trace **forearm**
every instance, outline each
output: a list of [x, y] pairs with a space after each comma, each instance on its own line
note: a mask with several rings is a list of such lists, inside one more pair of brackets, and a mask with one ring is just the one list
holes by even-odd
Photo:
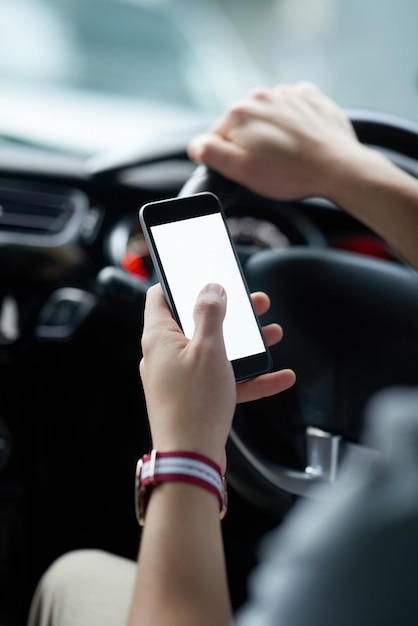
[[[151, 488], [138, 560], [137, 576], [129, 621], [130, 626], [227, 626], [232, 622], [219, 510], [225, 505], [222, 475], [226, 467], [225, 448], [237, 401], [252, 401], [278, 393], [294, 384], [294, 373], [290, 370], [282, 370], [240, 383], [238, 392], [231, 364], [226, 355], [222, 329], [226, 310], [226, 293], [220, 285], [208, 284], [198, 294], [194, 310], [195, 329], [191, 340], [186, 338], [173, 318], [160, 286], [156, 285], [149, 289], [145, 306], [140, 371], [145, 393], [154, 451], [140, 460], [136, 477], [139, 490], [139, 508], [141, 513], [142, 496]], [[275, 324], [263, 328], [268, 346], [273, 345], [281, 339], [281, 328]], [[260, 316], [269, 309], [269, 300], [266, 294], [258, 293], [253, 296], [255, 312]], [[193, 483], [181, 482], [186, 476], [193, 479]], [[175, 459], [175, 464], [162, 462]]]
[[139, 555], [138, 569], [130, 621], [130, 626], [152, 626], [159, 623], [165, 626], [226, 625], [231, 624], [231, 614], [219, 514], [219, 503], [212, 494], [198, 487], [182, 483], [165, 483], [154, 490], [148, 506]]
[[324, 195], [376, 232], [400, 253], [402, 257], [414, 267], [418, 269], [418, 181], [392, 164], [388, 159], [374, 151], [362, 146], [335, 165], [328, 181], [328, 187]]

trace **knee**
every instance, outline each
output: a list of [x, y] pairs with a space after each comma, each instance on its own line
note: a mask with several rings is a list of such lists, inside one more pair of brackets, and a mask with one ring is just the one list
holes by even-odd
[[132, 568], [133, 563], [99, 550], [74, 550], [65, 554], [56, 559], [48, 568], [40, 580], [33, 596], [29, 617], [28, 626], [50, 626], [51, 624], [64, 625], [71, 622], [75, 615], [87, 616], [96, 608], [89, 603], [95, 603], [95, 596], [108, 595], [109, 587], [113, 586], [110, 579], [120, 569]]

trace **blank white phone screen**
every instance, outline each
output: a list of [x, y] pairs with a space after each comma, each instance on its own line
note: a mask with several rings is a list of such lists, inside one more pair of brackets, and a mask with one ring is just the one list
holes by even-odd
[[227, 309], [223, 329], [227, 356], [230, 361], [264, 352], [265, 348], [234, 253], [221, 214], [215, 213], [150, 227], [185, 336], [191, 339], [194, 329], [193, 310], [198, 293], [206, 284], [215, 282], [223, 286], [227, 294]]

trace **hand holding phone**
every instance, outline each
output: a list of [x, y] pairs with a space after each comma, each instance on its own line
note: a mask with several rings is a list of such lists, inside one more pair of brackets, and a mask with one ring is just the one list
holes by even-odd
[[149, 247], [156, 272], [171, 310], [187, 338], [191, 338], [194, 330], [193, 309], [199, 291], [208, 283], [220, 283], [227, 293], [227, 309], [223, 329], [227, 355], [232, 364], [236, 380], [244, 380], [271, 370], [271, 359], [263, 337], [260, 325], [252, 305], [250, 294], [228, 230], [221, 204], [214, 194], [205, 192], [200, 194], [148, 203], [142, 207], [139, 213], [139, 220]]

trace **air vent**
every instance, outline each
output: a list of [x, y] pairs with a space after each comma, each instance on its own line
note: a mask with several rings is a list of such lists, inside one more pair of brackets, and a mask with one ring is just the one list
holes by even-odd
[[87, 198], [84, 193], [75, 189], [53, 185], [38, 185], [33, 183], [0, 179], [0, 243], [14, 243], [23, 245], [55, 247], [69, 242], [77, 235], [88, 208]]

